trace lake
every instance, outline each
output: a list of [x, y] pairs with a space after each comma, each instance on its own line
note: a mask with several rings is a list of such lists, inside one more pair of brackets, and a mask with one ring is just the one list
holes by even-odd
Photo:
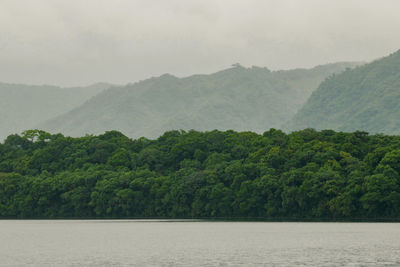
[[235, 222], [178, 221], [125, 220], [0, 220], [0, 266], [7, 266], [214, 266], [400, 266], [400, 224], [396, 223], [301, 223]]

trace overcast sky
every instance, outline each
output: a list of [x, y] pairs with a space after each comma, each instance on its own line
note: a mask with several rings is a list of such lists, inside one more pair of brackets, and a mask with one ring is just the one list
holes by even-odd
[[0, 0], [0, 81], [16, 83], [70, 85], [84, 85], [101, 81], [123, 84], [166, 73], [182, 76], [198, 73], [209, 73], [226, 68], [237, 61], [245, 66], [265, 66], [273, 70], [312, 66], [339, 61], [367, 61], [384, 56], [400, 49], [400, 0], [198, 0], [38, 0]]

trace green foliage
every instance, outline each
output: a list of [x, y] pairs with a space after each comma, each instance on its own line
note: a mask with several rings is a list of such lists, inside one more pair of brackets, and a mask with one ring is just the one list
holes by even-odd
[[76, 138], [66, 137], [35, 130], [25, 132], [22, 136], [12, 134], [0, 146], [0, 218], [7, 218], [174, 218], [260, 218], [325, 219], [329, 220], [348, 219], [400, 219], [400, 136], [370, 135], [364, 132], [347, 133], [330, 131], [317, 131], [310, 129], [286, 134], [278, 130], [272, 129], [261, 135], [250, 132], [221, 131], [199, 132], [170, 131], [155, 140], [142, 139], [133, 140], [114, 130], [101, 135]]
[[314, 91], [309, 99], [302, 108], [286, 126], [287, 130], [294, 130], [303, 129], [309, 127], [317, 129], [331, 129], [350, 132], [357, 130], [363, 130], [371, 133], [400, 134], [400, 124], [399, 120], [400, 114], [400, 51], [383, 58], [368, 64], [354, 68], [333, 76], [327, 79]]

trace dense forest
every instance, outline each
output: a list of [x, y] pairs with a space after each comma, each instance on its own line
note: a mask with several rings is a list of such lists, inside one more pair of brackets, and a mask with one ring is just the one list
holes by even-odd
[[286, 128], [289, 130], [295, 130], [307, 128], [324, 129], [331, 129], [341, 131], [349, 131], [362, 130], [371, 133], [400, 134], [400, 50], [397, 52], [368, 64], [363, 65], [332, 76], [324, 81], [312, 94], [306, 103], [294, 117]]
[[221, 130], [252, 131], [260, 133], [270, 128], [281, 128], [282, 124], [288, 122], [307, 100], [311, 94], [323, 80], [332, 75], [357, 65], [357, 63], [340, 62], [315, 67], [311, 69], [300, 69], [276, 71], [271, 71], [267, 68], [253, 66], [249, 69], [236, 63], [230, 68], [206, 75], [194, 75], [182, 78], [167, 74], [123, 86], [111, 88], [97, 95], [80, 106], [33, 128], [39, 128], [52, 133], [61, 133], [71, 136], [82, 136], [86, 134], [101, 134], [108, 130], [117, 130], [132, 138], [142, 137], [155, 138], [167, 131], [176, 129], [205, 131], [217, 129]]
[[260, 135], [252, 132], [218, 131], [201, 132], [169, 131], [154, 141], [144, 138], [133, 140], [116, 131], [110, 131], [98, 136], [89, 135], [78, 138], [66, 137], [60, 134], [53, 135], [40, 130], [29, 130], [20, 135], [10, 135], [0, 146], [0, 218], [245, 218], [315, 220], [400, 220], [400, 136], [369, 135], [365, 132], [342, 133], [330, 130], [318, 131], [307, 129], [287, 134], [279, 130], [271, 129]]

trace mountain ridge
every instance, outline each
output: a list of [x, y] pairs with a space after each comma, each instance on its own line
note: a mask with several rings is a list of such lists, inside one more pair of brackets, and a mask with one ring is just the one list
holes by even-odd
[[119, 87], [114, 87], [95, 96], [84, 104], [64, 114], [43, 123], [38, 127], [50, 132], [61, 132], [68, 135], [77, 136], [87, 134], [97, 134], [109, 130], [118, 130], [133, 138], [144, 136], [149, 137], [156, 137], [165, 131], [175, 129], [218, 130], [250, 130], [258, 132], [262, 132], [270, 128], [278, 128], [292, 116], [322, 80], [334, 73], [340, 72], [359, 63], [335, 63], [308, 69], [301, 69], [278, 71], [271, 71], [267, 68], [253, 66], [249, 68], [238, 65], [210, 74], [197, 74], [186, 77], [180, 78], [170, 74], [165, 74]]
[[0, 130], [0, 140], [10, 134], [19, 133], [24, 130], [32, 128], [38, 124], [51, 118], [56, 115], [60, 115], [83, 103], [91, 97], [112, 86], [111, 84], [103, 83], [98, 83], [84, 87], [62, 87], [51, 85], [30, 85], [14, 83], [8, 83], [0, 82], [0, 123], [2, 126]]
[[306, 103], [286, 126], [284, 130], [297, 130], [305, 128], [326, 129], [330, 129], [342, 131], [350, 131], [361, 130], [373, 133], [400, 134], [400, 123], [398, 119], [400, 115], [400, 50], [396, 52], [367, 64], [355, 68], [333, 76], [322, 83], [312, 94]]

